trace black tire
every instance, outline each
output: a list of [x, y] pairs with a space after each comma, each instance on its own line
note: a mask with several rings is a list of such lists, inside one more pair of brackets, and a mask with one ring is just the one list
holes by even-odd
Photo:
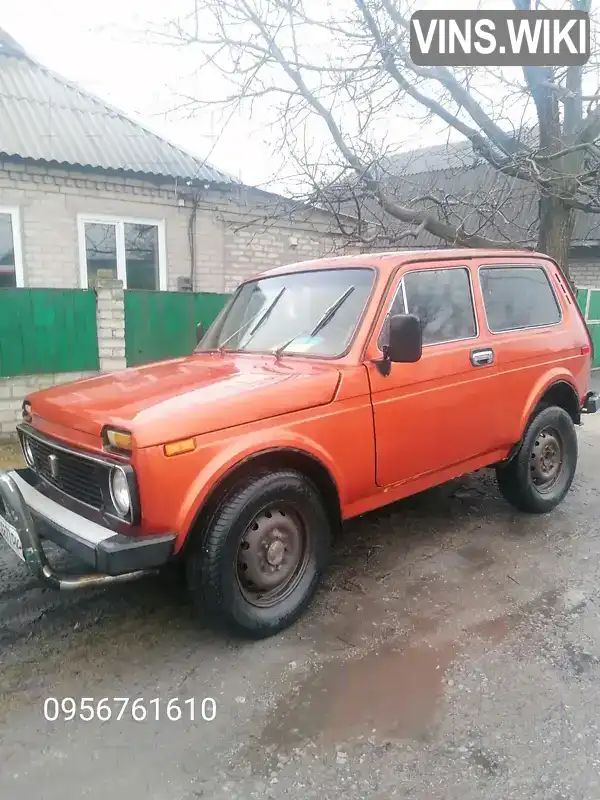
[[[291, 470], [275, 472], [261, 472], [235, 486], [221, 502], [204, 533], [198, 531], [196, 541], [192, 540], [187, 559], [188, 584], [194, 603], [202, 616], [211, 626], [227, 629], [236, 634], [255, 639], [271, 636], [294, 623], [308, 607], [317, 589], [329, 558], [331, 535], [331, 525], [320, 494], [312, 482], [300, 473]], [[273, 567], [269, 562], [270, 549], [275, 548], [280, 556], [283, 548], [274, 539], [280, 540], [278, 525], [288, 525], [301, 531], [300, 537], [304, 545], [296, 573], [288, 563]], [[278, 600], [275, 589], [263, 592], [254, 591], [252, 582], [246, 579], [248, 565], [241, 562], [245, 557], [243, 547], [250, 551], [252, 577], [258, 574], [258, 582], [272, 579], [268, 570], [290, 569], [289, 584]], [[249, 537], [262, 535], [258, 523], [270, 525], [271, 547], [265, 547], [269, 540], [248, 542]], [[284, 537], [283, 556], [290, 549], [294, 550], [294, 561], [297, 548], [288, 548]]]
[[[570, 489], [576, 470], [578, 451], [577, 435], [573, 421], [569, 414], [560, 407], [552, 406], [541, 409], [532, 419], [527, 429], [522, 443], [517, 453], [509, 463], [496, 468], [497, 481], [501, 493], [505, 499], [519, 510], [530, 513], [547, 513], [556, 507], [564, 498]], [[553, 459], [543, 455], [548, 449], [551, 454], [558, 444], [559, 454]], [[550, 463], [557, 460], [560, 462], [557, 471]]]

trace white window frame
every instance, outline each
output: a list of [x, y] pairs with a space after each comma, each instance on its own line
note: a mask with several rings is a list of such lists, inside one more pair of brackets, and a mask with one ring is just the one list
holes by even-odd
[[77, 214], [81, 288], [89, 289], [85, 237], [85, 224], [113, 224], [116, 228], [116, 244], [117, 276], [123, 283], [123, 288], [128, 289], [127, 284], [124, 224], [138, 224], [158, 227], [158, 291], [167, 291], [167, 269], [166, 228], [165, 219], [130, 217], [124, 216]]
[[21, 216], [19, 207], [12, 207], [0, 206], [0, 214], [8, 214], [11, 218], [11, 224], [13, 239], [13, 246], [15, 265], [16, 287], [21, 288], [25, 287], [24, 274], [23, 255], [21, 229]]

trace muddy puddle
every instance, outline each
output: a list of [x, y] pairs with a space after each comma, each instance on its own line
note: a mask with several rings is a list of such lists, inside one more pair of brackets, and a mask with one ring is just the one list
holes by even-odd
[[266, 744], [293, 745], [308, 739], [317, 739], [326, 744], [363, 734], [380, 738], [420, 738], [434, 720], [438, 705], [443, 698], [445, 672], [459, 651], [454, 644], [424, 645], [402, 648], [383, 648], [358, 659], [328, 663], [301, 685], [291, 697], [287, 697], [264, 730], [262, 737]]
[[476, 622], [458, 631], [456, 637], [445, 639], [427, 625], [417, 626], [405, 642], [386, 645], [365, 654], [327, 662], [281, 699], [271, 714], [250, 759], [257, 768], [264, 767], [264, 753], [289, 751], [312, 742], [324, 747], [365, 738], [374, 743], [384, 743], [395, 740], [421, 741], [429, 738], [446, 709], [446, 697], [454, 683], [451, 676], [454, 662], [464, 655], [472, 656], [526, 630], [531, 615], [551, 615], [561, 608], [568, 595], [553, 590], [544, 593], [512, 612]]

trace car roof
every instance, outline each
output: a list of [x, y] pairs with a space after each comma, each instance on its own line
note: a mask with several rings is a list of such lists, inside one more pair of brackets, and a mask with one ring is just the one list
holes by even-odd
[[431, 260], [440, 261], [445, 260], [493, 258], [508, 258], [512, 260], [527, 257], [549, 258], [542, 254], [529, 250], [501, 249], [483, 249], [467, 248], [461, 249], [441, 248], [439, 249], [424, 249], [406, 250], [391, 252], [367, 253], [333, 257], [325, 257], [284, 265], [261, 273], [261, 277], [310, 270], [361, 267], [377, 267], [383, 272], [390, 272], [402, 264], [408, 262]]

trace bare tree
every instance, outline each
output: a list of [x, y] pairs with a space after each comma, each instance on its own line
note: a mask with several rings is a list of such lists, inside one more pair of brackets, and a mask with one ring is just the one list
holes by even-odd
[[[483, 248], [532, 243], [555, 258], [568, 275], [568, 254], [577, 214], [600, 214], [600, 91], [595, 60], [586, 67], [551, 67], [455, 69], [416, 66], [409, 56], [410, 0], [190, 0], [189, 13], [173, 21], [162, 37], [171, 43], [199, 47], [199, 71], [209, 87], [216, 71], [229, 88], [225, 95], [186, 98], [187, 109], [195, 111], [204, 104], [220, 103], [226, 110], [245, 104], [271, 124], [279, 150], [293, 166], [297, 192], [337, 213], [341, 208], [355, 217], [355, 225], [339, 217], [340, 230], [349, 238], [367, 243], [391, 221], [394, 242], [425, 232], [445, 243]], [[404, 129], [425, 130], [450, 132], [468, 143], [468, 158], [485, 164], [493, 186], [461, 186], [458, 179], [449, 190], [411, 184], [410, 174], [387, 169]], [[589, 11], [592, 0], [534, 0], [534, 8], [568, 8]], [[519, 200], [524, 188], [537, 199], [534, 220], [521, 220]], [[494, 235], [505, 208], [512, 209], [511, 230]], [[513, 0], [516, 10], [532, 10], [532, 0]]]

